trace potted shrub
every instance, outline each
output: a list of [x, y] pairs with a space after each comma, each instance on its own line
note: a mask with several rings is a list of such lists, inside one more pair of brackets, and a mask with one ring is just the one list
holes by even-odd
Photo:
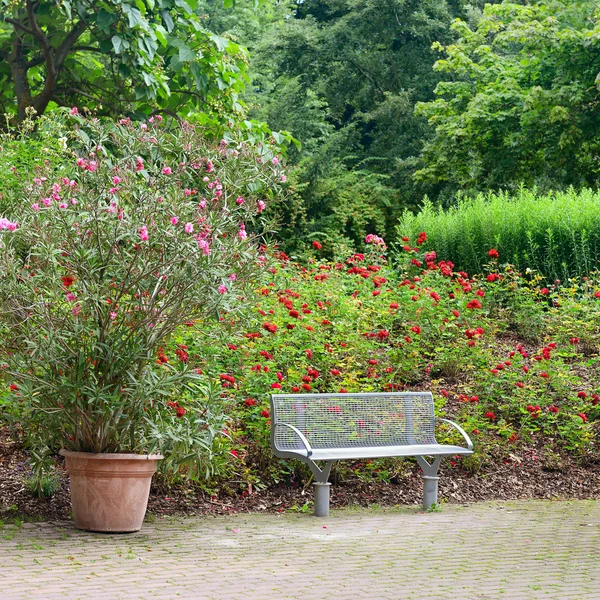
[[169, 466], [194, 474], [218, 427], [211, 418], [206, 389], [199, 384], [199, 375], [188, 367], [186, 347], [180, 347], [172, 357], [165, 355], [165, 342], [180, 327], [196, 326], [201, 337], [201, 319], [238, 310], [266, 264], [259, 248], [262, 212], [275, 193], [281, 176], [277, 160], [266, 146], [253, 147], [232, 140], [210, 143], [189, 124], [166, 126], [160, 117], [139, 124], [125, 119], [112, 125], [74, 115], [70, 147], [76, 149], [70, 162], [33, 177], [25, 198], [0, 219], [0, 313], [7, 331], [2, 348], [4, 366], [20, 396], [30, 433], [41, 446], [61, 447], [70, 475], [75, 526], [93, 531], [134, 531], [140, 529], [148, 499], [150, 480], [163, 453], [171, 452]]

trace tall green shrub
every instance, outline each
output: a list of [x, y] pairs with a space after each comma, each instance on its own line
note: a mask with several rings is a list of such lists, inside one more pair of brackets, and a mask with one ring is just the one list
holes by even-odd
[[487, 252], [491, 248], [498, 249], [502, 262], [512, 262], [520, 269], [533, 268], [552, 280], [585, 275], [599, 266], [600, 256], [600, 193], [587, 189], [579, 191], [572, 190], [540, 196], [534, 191], [522, 189], [516, 195], [498, 194], [479, 195], [473, 199], [460, 199], [456, 205], [448, 209], [437, 208], [427, 199], [418, 215], [406, 211], [397, 228], [398, 239], [408, 237], [413, 244], [421, 230], [427, 233], [429, 247], [435, 248], [438, 258], [452, 261], [459, 268], [476, 274], [488, 260]]

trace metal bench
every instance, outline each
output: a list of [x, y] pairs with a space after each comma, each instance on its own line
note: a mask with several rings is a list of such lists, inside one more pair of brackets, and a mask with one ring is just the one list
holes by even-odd
[[[461, 427], [446, 419], [435, 418], [432, 393], [412, 392], [389, 393], [301, 394], [283, 394], [271, 395], [272, 422], [271, 443], [275, 455], [282, 458], [294, 458], [307, 463], [315, 477], [315, 516], [329, 515], [329, 491], [331, 485], [328, 480], [333, 462], [344, 459], [370, 459], [374, 458], [415, 456], [424, 473], [424, 489], [423, 505], [426, 510], [437, 502], [438, 484], [438, 470], [442, 456], [473, 453], [472, 441]], [[455, 428], [465, 439], [467, 446], [441, 445], [436, 441], [434, 429], [436, 421], [446, 423]], [[428, 462], [425, 456], [433, 458]]]

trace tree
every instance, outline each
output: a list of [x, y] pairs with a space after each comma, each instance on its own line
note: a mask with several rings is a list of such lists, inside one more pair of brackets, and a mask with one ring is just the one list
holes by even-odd
[[200, 120], [223, 122], [242, 108], [238, 98], [246, 81], [247, 54], [241, 46], [206, 29], [197, 10], [197, 0], [0, 0], [0, 109], [23, 120], [31, 108], [40, 116], [52, 105], [88, 107], [94, 108], [98, 114], [150, 113], [158, 109], [175, 114], [200, 113]]
[[417, 114], [426, 117], [436, 134], [424, 145], [422, 168], [415, 173], [418, 180], [444, 186], [448, 195], [458, 190], [514, 189], [523, 184], [544, 189], [564, 188], [570, 185], [596, 186], [600, 166], [598, 159], [600, 148], [599, 76], [600, 66], [600, 11], [595, 0], [547, 0], [525, 5], [509, 2], [487, 6], [475, 28], [460, 20], [452, 26], [460, 38], [452, 45], [435, 47], [446, 55], [435, 64], [435, 68], [445, 79], [437, 85], [435, 100], [417, 105]]
[[468, 17], [476, 12], [472, 5], [460, 0], [305, 0], [290, 4], [288, 15], [279, 13], [255, 45], [251, 58], [252, 84], [244, 96], [253, 115], [268, 122], [271, 127], [287, 129], [303, 143], [303, 152], [290, 156], [299, 166], [297, 177], [303, 219], [285, 230], [292, 243], [308, 234], [321, 235], [328, 231], [332, 240], [343, 233], [348, 242], [362, 243], [363, 231], [390, 235], [401, 211], [408, 206], [416, 206], [423, 194], [422, 187], [416, 186], [412, 176], [425, 139], [430, 134], [426, 119], [414, 114], [415, 102], [433, 100], [433, 91], [441, 76], [431, 69], [437, 56], [431, 47], [435, 41], [448, 42], [452, 39], [449, 28], [454, 16]]

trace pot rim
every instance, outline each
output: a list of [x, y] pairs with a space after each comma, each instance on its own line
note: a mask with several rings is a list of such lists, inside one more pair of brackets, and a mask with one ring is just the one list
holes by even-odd
[[124, 453], [94, 453], [68, 450], [63, 448], [59, 450], [59, 455], [66, 457], [77, 457], [95, 460], [160, 460], [164, 458], [164, 456], [159, 454], [148, 454], [144, 455], [131, 453], [132, 454]]

